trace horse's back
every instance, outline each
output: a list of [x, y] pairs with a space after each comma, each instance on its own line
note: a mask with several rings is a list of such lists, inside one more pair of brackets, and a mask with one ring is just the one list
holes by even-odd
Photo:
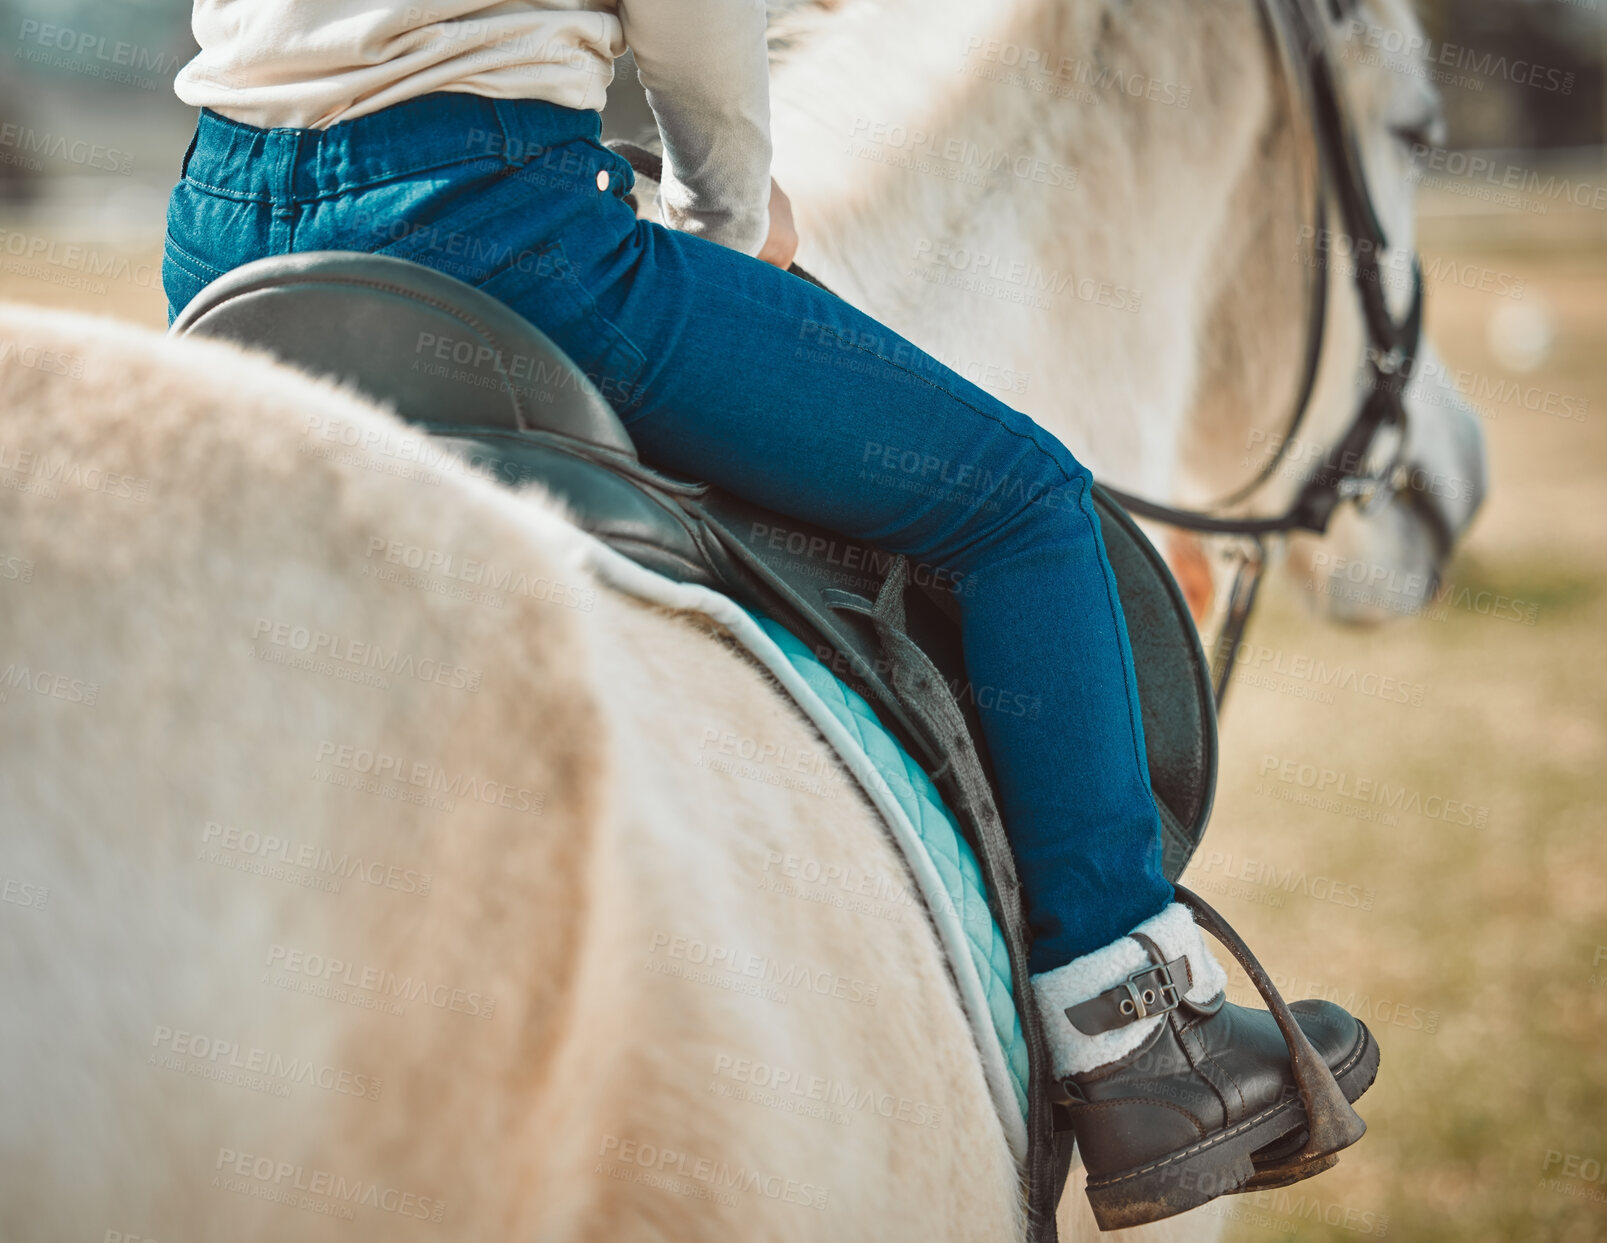
[[543, 947], [574, 940], [603, 756], [577, 619], [591, 587], [554, 554], [564, 526], [540, 507], [499, 504], [487, 483], [423, 471], [394, 421], [322, 385], [224, 347], [177, 342], [95, 320], [0, 311], [0, 524], [10, 576], [0, 584], [0, 767], [8, 831], [0, 841], [0, 878], [31, 904], [1, 907], [0, 972], [9, 983], [0, 1046], [14, 1085], [0, 1132], [0, 1236], [106, 1238], [109, 1231], [160, 1238], [249, 1237], [461, 1237], [502, 1193], [497, 1152], [529, 1147], [530, 1108], [499, 1089], [557, 1039], [570, 979]]

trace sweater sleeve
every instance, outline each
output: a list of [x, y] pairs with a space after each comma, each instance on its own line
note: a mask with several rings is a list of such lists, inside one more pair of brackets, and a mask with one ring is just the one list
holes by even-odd
[[768, 237], [771, 151], [765, 4], [760, 0], [619, 0], [619, 18], [664, 144], [664, 175], [659, 198], [661, 220], [668, 226], [755, 256]]

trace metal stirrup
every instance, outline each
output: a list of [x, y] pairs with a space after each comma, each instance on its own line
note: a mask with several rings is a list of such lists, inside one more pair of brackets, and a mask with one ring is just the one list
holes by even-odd
[[1366, 1130], [1366, 1124], [1351, 1106], [1331, 1071], [1294, 1018], [1278, 989], [1239, 935], [1201, 897], [1179, 884], [1174, 885], [1177, 899], [1190, 909], [1197, 923], [1226, 947], [1247, 973], [1275, 1019], [1289, 1049], [1294, 1078], [1307, 1115], [1308, 1140], [1302, 1149], [1282, 1165], [1292, 1166], [1325, 1161], [1330, 1165], [1332, 1155], [1356, 1142]]

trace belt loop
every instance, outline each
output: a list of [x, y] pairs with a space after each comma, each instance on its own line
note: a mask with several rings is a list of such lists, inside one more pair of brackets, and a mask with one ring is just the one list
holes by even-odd
[[505, 107], [504, 101], [497, 99], [490, 100], [502, 142], [501, 152], [505, 162], [514, 167], [521, 166], [529, 157], [528, 147], [511, 107]]
[[292, 219], [297, 213], [295, 188], [296, 170], [301, 131], [293, 129], [275, 129], [268, 132], [268, 158], [271, 170], [270, 196], [273, 216], [280, 219]]
[[196, 150], [200, 135], [202, 122], [199, 117], [193, 135], [181, 161], [180, 180], [186, 179], [189, 164]]

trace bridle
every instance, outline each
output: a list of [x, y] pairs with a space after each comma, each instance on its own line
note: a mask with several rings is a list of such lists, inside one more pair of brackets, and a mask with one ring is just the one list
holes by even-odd
[[[1404, 395], [1420, 349], [1424, 294], [1421, 264], [1413, 253], [1411, 305], [1403, 319], [1395, 320], [1386, 302], [1379, 259], [1389, 245], [1366, 181], [1355, 131], [1336, 80], [1327, 24], [1316, 0], [1264, 0], [1259, 7], [1277, 46], [1291, 96], [1312, 120], [1317, 150], [1313, 195], [1313, 237], [1317, 250], [1309, 281], [1306, 345], [1301, 378], [1287, 430], [1276, 451], [1249, 483], [1207, 509], [1187, 509], [1160, 504], [1105, 485], [1108, 492], [1133, 514], [1161, 523], [1199, 533], [1245, 537], [1212, 663], [1213, 689], [1220, 710], [1266, 565], [1265, 538], [1297, 532], [1325, 533], [1340, 504], [1351, 503], [1367, 514], [1415, 487], [1405, 457], [1408, 418]], [[1329, 451], [1284, 513], [1270, 517], [1228, 515], [1221, 511], [1246, 501], [1277, 469], [1308, 412], [1315, 386], [1326, 328], [1327, 270], [1334, 257], [1328, 225], [1330, 209], [1335, 209], [1353, 250], [1354, 280], [1367, 330], [1368, 388], [1347, 431]], [[1339, 22], [1352, 12], [1359, 0], [1325, 0], [1332, 21]], [[1423, 506], [1445, 549], [1453, 537], [1432, 507]], [[1394, 447], [1380, 455], [1379, 442], [1386, 430], [1394, 432]]]
[[[1266, 538], [1298, 532], [1325, 534], [1335, 511], [1346, 502], [1369, 514], [1399, 495], [1415, 497], [1420, 491], [1405, 460], [1407, 417], [1404, 394], [1420, 349], [1424, 293], [1421, 263], [1413, 253], [1411, 306], [1403, 319], [1395, 320], [1385, 298], [1379, 259], [1389, 246], [1366, 181], [1355, 130], [1337, 85], [1327, 22], [1317, 5], [1326, 5], [1330, 20], [1337, 23], [1353, 12], [1361, 0], [1259, 0], [1258, 8], [1275, 45], [1296, 114], [1311, 116], [1317, 146], [1312, 193], [1313, 237], [1317, 251], [1308, 281], [1306, 341], [1300, 382], [1286, 432], [1276, 451], [1250, 482], [1205, 509], [1186, 509], [1157, 503], [1104, 484], [1106, 491], [1131, 513], [1155, 522], [1205, 534], [1243, 537], [1212, 666], [1213, 694], [1220, 711], [1266, 564]], [[1332, 208], [1352, 242], [1355, 284], [1366, 324], [1368, 387], [1351, 423], [1284, 513], [1270, 517], [1230, 515], [1222, 511], [1247, 501], [1276, 471], [1304, 422], [1315, 388], [1325, 338], [1328, 265], [1334, 258], [1328, 222]], [[637, 173], [658, 182], [662, 174], [662, 158], [634, 144], [614, 140], [607, 145], [629, 162]], [[1446, 552], [1454, 536], [1433, 506], [1420, 505]], [[1394, 433], [1394, 445], [1381, 455], [1378, 443], [1387, 430]], [[795, 265], [789, 270], [825, 289], [821, 281]]]

